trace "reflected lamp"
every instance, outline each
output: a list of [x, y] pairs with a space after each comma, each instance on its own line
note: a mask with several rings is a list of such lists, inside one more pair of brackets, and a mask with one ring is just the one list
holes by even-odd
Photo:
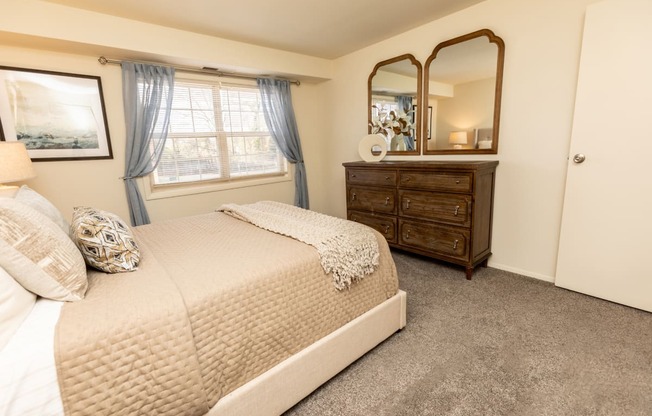
[[454, 149], [461, 149], [462, 145], [466, 145], [468, 143], [467, 136], [467, 132], [465, 131], [455, 131], [450, 133], [449, 138], [449, 144], [452, 144]]

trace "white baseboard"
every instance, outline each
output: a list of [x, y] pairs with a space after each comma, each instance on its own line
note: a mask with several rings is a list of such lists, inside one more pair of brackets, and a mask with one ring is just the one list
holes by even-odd
[[537, 279], [549, 282], [554, 284], [555, 277], [536, 273], [529, 271], [509, 266], [502, 264], [494, 263], [490, 261], [488, 265], [490, 267], [510, 272]]

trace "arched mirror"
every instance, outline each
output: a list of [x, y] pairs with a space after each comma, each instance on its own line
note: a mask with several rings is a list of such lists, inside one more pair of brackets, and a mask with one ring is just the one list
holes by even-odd
[[425, 63], [424, 100], [428, 104], [422, 109], [421, 114], [425, 121], [422, 130], [424, 154], [496, 154], [498, 150], [498, 140], [504, 56], [504, 42], [490, 30], [484, 29], [440, 43]]
[[422, 69], [421, 65], [412, 54], [406, 54], [377, 63], [368, 79], [368, 109], [369, 133], [379, 133], [387, 140], [388, 155], [420, 155], [420, 134], [421, 130], [419, 122], [418, 111], [421, 105], [421, 91]]

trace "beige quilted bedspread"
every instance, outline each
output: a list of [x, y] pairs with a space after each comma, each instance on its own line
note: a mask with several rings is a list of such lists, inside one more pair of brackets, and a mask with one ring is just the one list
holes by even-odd
[[395, 268], [385, 241], [379, 234], [380, 264], [378, 270], [343, 292], [335, 288], [331, 277], [324, 273], [315, 249], [293, 239], [269, 232], [219, 212], [134, 228], [134, 233], [143, 253], [139, 270], [133, 273], [113, 275], [90, 272], [90, 288], [84, 301], [65, 304], [59, 321], [55, 345], [60, 386], [66, 414], [120, 415], [133, 414], [193, 415], [206, 413], [221, 397], [397, 293], [398, 285]]

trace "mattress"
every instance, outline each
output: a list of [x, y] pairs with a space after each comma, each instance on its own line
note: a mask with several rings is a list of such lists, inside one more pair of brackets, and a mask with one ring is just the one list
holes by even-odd
[[55, 347], [59, 383], [66, 414], [204, 414], [222, 397], [396, 294], [398, 290], [396, 271], [383, 237], [376, 233], [380, 251], [380, 265], [375, 272], [343, 291], [337, 290], [330, 276], [324, 273], [316, 251], [312, 247], [287, 237], [265, 231], [221, 213], [182, 218], [134, 228], [134, 233], [143, 253], [140, 267], [137, 272], [115, 275], [89, 272], [89, 290], [85, 301], [65, 304], [57, 328]]

